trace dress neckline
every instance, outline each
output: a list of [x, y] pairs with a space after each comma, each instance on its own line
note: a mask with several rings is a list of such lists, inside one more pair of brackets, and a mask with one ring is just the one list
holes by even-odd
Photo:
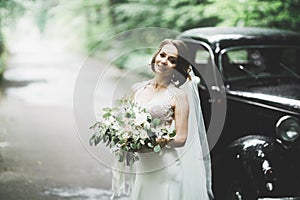
[[[175, 84], [171, 82], [165, 87], [163, 87], [158, 90], [158, 91], [163, 88], [167, 90], [171, 88], [171, 87], [175, 87]], [[149, 82], [148, 80], [145, 86], [146, 87], [150, 84], [152, 84], [154, 87], [155, 85], [156, 84], [154, 79], [150, 79]]]
[[[171, 88], [176, 87], [172, 82], [164, 89], [166, 90], [162, 92], [164, 96], [165, 95], [169, 95], [168, 96], [163, 102], [168, 102], [170, 104], [172, 97], [173, 99], [174, 94], [171, 90]], [[155, 84], [152, 78], [151, 80], [145, 81], [143, 85], [136, 91], [134, 99], [135, 99], [136, 102], [138, 96], [151, 84]], [[147, 105], [151, 104], [151, 103], [159, 101], [159, 99], [152, 98], [151, 100], [150, 98], [150, 100], [146, 102], [140, 101], [140, 103]]]

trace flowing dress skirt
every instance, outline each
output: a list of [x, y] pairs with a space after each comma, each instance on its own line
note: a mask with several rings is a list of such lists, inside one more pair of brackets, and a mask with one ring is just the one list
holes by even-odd
[[132, 194], [132, 200], [183, 200], [182, 191], [182, 168], [176, 149], [167, 149], [165, 148], [162, 155], [158, 155], [157, 153], [139, 153], [140, 161], [137, 162], [137, 172]]

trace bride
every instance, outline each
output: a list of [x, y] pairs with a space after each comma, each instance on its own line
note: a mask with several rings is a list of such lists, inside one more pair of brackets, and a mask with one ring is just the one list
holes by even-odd
[[212, 199], [210, 159], [206, 136], [196, 82], [188, 58], [188, 50], [183, 41], [166, 39], [160, 45], [158, 50], [154, 55], [151, 62], [151, 68], [155, 77], [151, 80], [134, 84], [132, 88], [134, 101], [148, 110], [153, 117], [159, 118], [164, 126], [173, 126], [176, 130], [176, 136], [172, 138], [167, 137], [161, 138], [156, 141], [163, 148], [162, 155], [141, 150], [138, 153], [140, 161], [136, 162], [136, 173], [134, 182], [132, 187], [131, 200], [205, 200]]

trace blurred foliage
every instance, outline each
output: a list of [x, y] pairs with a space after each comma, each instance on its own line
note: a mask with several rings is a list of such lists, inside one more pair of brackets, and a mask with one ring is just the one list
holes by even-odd
[[17, 17], [22, 16], [22, 15], [25, 11], [24, 2], [19, 1], [15, 0], [0, 0], [0, 79], [2, 78], [2, 74], [5, 68], [5, 38], [3, 34], [3, 27], [6, 26], [12, 25], [17, 18]]
[[113, 11], [117, 17], [115, 18], [116, 25], [119, 30], [125, 30], [140, 27], [162, 27], [172, 29], [177, 31], [181, 31], [192, 28], [204, 26], [214, 26], [220, 21], [217, 17], [213, 16], [206, 16], [204, 11], [206, 6], [211, 3], [207, 1], [183, 0], [157, 0], [149, 2], [145, 0], [136, 2], [136, 1], [129, 0], [125, 3], [116, 4], [112, 7]]
[[300, 15], [298, 14], [300, 9], [300, 0], [289, 0], [285, 1], [277, 0], [229, 0], [225, 1], [217, 0], [211, 0], [212, 4], [206, 8], [212, 13], [217, 13], [222, 22], [217, 25], [221, 26], [251, 26], [268, 27], [300, 31]]
[[49, 18], [51, 18], [51, 16], [49, 14], [48, 10], [57, 5], [57, 1], [55, 0], [50, 1], [40, 0], [35, 0], [35, 2], [33, 8], [33, 12], [34, 20], [40, 32], [42, 33], [44, 32]]
[[[155, 0], [151, 1], [145, 0], [110, 0], [108, 3], [108, 13], [109, 23], [104, 26], [102, 30], [113, 30], [112, 33], [116, 33], [137, 28], [146, 27], [161, 27], [171, 29], [180, 32], [191, 28], [213, 26], [254, 26], [278, 28], [300, 31], [300, 15], [297, 14], [300, 9], [300, 0], [290, 0], [286, 1], [276, 0], [193, 0]], [[123, 62], [116, 63], [120, 66], [124, 67], [132, 65], [135, 61], [129, 57], [135, 58], [138, 60], [135, 55], [128, 55], [127, 59], [123, 58]], [[90, 44], [96, 44], [100, 41], [95, 38], [96, 40], [90, 40]], [[134, 41], [128, 42], [124, 41], [124, 46], [132, 45]], [[100, 34], [97, 31], [92, 34]], [[133, 62], [129, 64], [131, 59]]]
[[[43, 0], [0, 0], [0, 12], [1, 22], [6, 18], [22, 14], [26, 9], [34, 12], [35, 21], [41, 32], [49, 33], [63, 37], [76, 47], [87, 52], [92, 52], [96, 54], [99, 52], [99, 45], [106, 54], [109, 59], [116, 56], [126, 54], [128, 58], [123, 58], [116, 62], [120, 67], [132, 66], [131, 61], [140, 60], [136, 55], [139, 55], [145, 59], [145, 54], [152, 54], [154, 51], [141, 52], [130, 55], [125, 52], [126, 49], [132, 49], [140, 45], [141, 41], [145, 41], [143, 45], [150, 44], [157, 45], [157, 38], [162, 38], [166, 35], [152, 31], [139, 33], [139, 34], [130, 33], [130, 37], [120, 38], [116, 37], [121, 41], [114, 40], [113, 44], [104, 43], [113, 37], [129, 30], [146, 27], [156, 27], [169, 29], [178, 32], [197, 27], [218, 26], [254, 26], [278, 28], [291, 30], [300, 31], [300, 0], [225, 0], [143, 0], [53, 0], [49, 1]], [[28, 6], [25, 2], [34, 2], [35, 6]], [[115, 52], [110, 51], [113, 48]]]
[[12, 23], [12, 20], [16, 19], [17, 17], [22, 15], [25, 11], [24, 3], [26, 0], [24, 2], [20, 1], [14, 0], [0, 0], [0, 25], [1, 27], [4, 25]]
[[84, 47], [87, 51], [91, 51], [98, 42], [103, 40], [107, 36], [111, 26], [111, 22], [109, 16], [109, 6], [107, 0], [78, 0], [74, 1], [64, 0], [55, 0], [58, 2], [48, 10], [48, 31], [55, 35], [64, 36], [79, 47]]

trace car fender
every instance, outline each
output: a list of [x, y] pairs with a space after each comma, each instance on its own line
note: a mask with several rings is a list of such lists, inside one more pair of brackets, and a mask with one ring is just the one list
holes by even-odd
[[280, 173], [275, 166], [278, 166], [278, 162], [282, 162], [280, 160], [284, 155], [285, 150], [281, 144], [276, 140], [272, 138], [260, 135], [248, 135], [232, 142], [224, 152], [224, 155], [220, 156], [223, 160], [217, 160], [217, 162], [213, 165], [215, 174], [213, 180], [221, 185], [228, 182], [228, 183], [233, 179], [239, 179], [243, 182], [250, 188], [251, 192], [255, 192], [257, 196], [268, 194], [276, 192], [273, 186], [277, 183]]

